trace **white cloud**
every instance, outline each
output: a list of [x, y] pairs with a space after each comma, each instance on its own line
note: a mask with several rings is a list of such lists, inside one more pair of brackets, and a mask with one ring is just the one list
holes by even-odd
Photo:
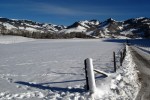
[[85, 9], [87, 8], [83, 7], [66, 7], [55, 5], [41, 3], [37, 3], [36, 6], [35, 4], [33, 9], [32, 7], [32, 11], [35, 11], [47, 14], [51, 14], [66, 15], [70, 15], [68, 16], [73, 15], [79, 16], [88, 15], [107, 15], [111, 13], [107, 13], [103, 11], [103, 12], [98, 11], [94, 11], [90, 10], [92, 11], [88, 11], [86, 10], [90, 8]]

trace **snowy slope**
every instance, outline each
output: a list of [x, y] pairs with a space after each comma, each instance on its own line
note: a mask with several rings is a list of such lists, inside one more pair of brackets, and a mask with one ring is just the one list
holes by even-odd
[[87, 29], [85, 27], [79, 26], [77, 27], [68, 29], [64, 29], [58, 32], [62, 33], [66, 33], [77, 32], [86, 32]]
[[12, 29], [16, 29], [16, 27], [8, 23], [3, 23], [3, 24], [6, 28], [7, 29], [11, 30]]

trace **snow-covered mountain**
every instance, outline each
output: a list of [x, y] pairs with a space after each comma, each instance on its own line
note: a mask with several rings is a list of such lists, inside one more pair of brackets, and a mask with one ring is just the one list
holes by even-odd
[[83, 33], [87, 35], [89, 35], [93, 37], [106, 37], [117, 38], [121, 36], [133, 38], [144, 37], [150, 37], [150, 18], [142, 17], [138, 18], [134, 18], [123, 21], [117, 21], [111, 18], [110, 18], [105, 21], [101, 22], [97, 20], [93, 20], [87, 21], [88, 20], [76, 22], [75, 23], [60, 31], [58, 32], [65, 33], [71, 33], [78, 32]]
[[149, 37], [150, 39], [150, 18], [142, 17], [138, 18], [135, 18], [129, 19], [125, 21], [124, 21], [123, 26], [124, 28], [123, 27], [123, 32], [130, 33], [127, 35], [140, 36]]
[[1, 31], [5, 32], [3, 33], [15, 32], [17, 33], [19, 31], [24, 32], [28, 31], [29, 32], [38, 32], [42, 33], [47, 32], [52, 32], [50, 33], [56, 32], [65, 28], [66, 27], [62, 25], [58, 25], [43, 23], [36, 22], [29, 20], [22, 20], [12, 19], [4, 18], [0, 18], [0, 23]]
[[92, 35], [93, 35], [101, 37], [114, 37], [123, 36], [132, 38], [141, 37], [150, 37], [150, 18], [141, 17], [139, 18], [134, 18], [123, 21], [118, 21], [111, 19], [113, 18], [108, 19], [100, 24], [99, 28], [97, 28], [97, 29], [93, 31]]
[[88, 38], [91, 37], [99, 37], [97, 38], [104, 37], [111, 37], [116, 38], [120, 36], [131, 37], [129, 38], [142, 37], [150, 37], [150, 18], [142, 17], [138, 18], [134, 18], [123, 21], [117, 21], [111, 18], [110, 18], [105, 21], [101, 22], [97, 20], [89, 20], [80, 21], [76, 22], [69, 26], [57, 25], [44, 23], [40, 23], [29, 20], [21, 20], [4, 18], [0, 18], [0, 33], [2, 34], [21, 35], [28, 37], [39, 38], [68, 38], [79, 37], [83, 38], [88, 36]]
[[98, 28], [93, 31], [92, 34], [93, 36], [104, 37], [112, 37], [113, 35], [117, 35], [118, 33], [117, 32], [122, 30], [123, 28], [122, 23], [123, 25], [123, 22], [115, 21], [114, 19], [110, 18], [100, 24]]
[[86, 20], [84, 21], [82, 21], [76, 22], [69, 26], [65, 29], [61, 30], [60, 33], [66, 33], [79, 32], [85, 32], [96, 29], [96, 27], [97, 29], [100, 24], [101, 23], [97, 20], [89, 20], [91, 21]]

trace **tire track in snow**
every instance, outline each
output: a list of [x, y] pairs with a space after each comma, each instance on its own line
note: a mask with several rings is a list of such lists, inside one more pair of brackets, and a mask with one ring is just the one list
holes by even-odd
[[137, 50], [132, 47], [130, 47], [131, 53], [133, 57], [133, 59], [137, 65], [138, 69], [140, 72], [139, 76], [139, 80], [141, 83], [141, 88], [135, 100], [150, 100], [150, 64], [149, 60], [148, 60], [140, 54], [139, 53]]

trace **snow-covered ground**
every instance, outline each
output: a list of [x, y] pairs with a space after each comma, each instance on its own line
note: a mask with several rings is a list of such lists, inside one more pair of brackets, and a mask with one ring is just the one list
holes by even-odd
[[150, 67], [149, 69], [150, 64], [149, 59], [150, 61], [150, 54], [144, 50], [140, 48], [140, 49], [136, 47], [130, 47], [135, 64], [136, 62], [137, 68], [139, 71], [139, 78], [141, 85], [141, 87], [137, 97], [136, 96], [136, 100], [149, 100], [150, 96], [149, 94], [150, 92], [150, 79], [149, 81], [150, 77]]
[[100, 99], [103, 100], [135, 100], [135, 99], [137, 95], [141, 85], [138, 79], [138, 75], [139, 71], [137, 70], [137, 66], [135, 62], [134, 63], [133, 58], [131, 54], [131, 51], [127, 50], [129, 49], [127, 46], [126, 50], [127, 49], [126, 57], [125, 58], [122, 66], [119, 67], [116, 73], [113, 73], [108, 77], [109, 79], [106, 78], [105, 80], [110, 81], [108, 84], [110, 85], [106, 85], [106, 87], [111, 86], [108, 89], [106, 94]]
[[11, 44], [25, 42], [34, 41], [34, 39], [24, 37], [18, 36], [13, 36], [7, 35], [9, 36], [4, 35], [6, 36], [0, 35], [0, 44]]
[[[136, 71], [133, 66], [135, 66], [131, 59], [129, 52], [124, 63], [122, 67], [116, 71], [118, 72], [113, 74], [112, 55], [113, 50], [117, 52], [123, 47], [122, 43], [112, 42], [108, 42], [98, 39], [66, 39], [68, 40], [63, 39], [57, 40], [58, 39], [51, 40], [33, 39], [28, 41], [27, 42], [28, 38], [24, 39], [27, 40], [19, 43], [20, 37], [15, 38], [15, 43], [11, 37], [7, 40], [7, 36], [5, 37], [0, 37], [0, 53], [0, 99], [4, 100], [8, 99], [13, 100], [19, 99], [30, 100], [74, 100], [84, 100], [93, 98], [99, 100], [103, 100], [107, 99], [114, 100], [123, 98], [129, 99], [135, 96], [137, 89], [137, 85], [136, 80], [132, 77], [136, 76]], [[85, 83], [84, 66], [84, 59], [89, 58], [89, 57], [94, 59], [94, 68], [107, 72], [111, 72], [110, 76], [106, 78], [99, 74], [96, 74], [96, 80], [97, 92], [91, 98], [89, 92], [85, 91], [84, 87]], [[7, 43], [8, 40], [13, 42]]]

